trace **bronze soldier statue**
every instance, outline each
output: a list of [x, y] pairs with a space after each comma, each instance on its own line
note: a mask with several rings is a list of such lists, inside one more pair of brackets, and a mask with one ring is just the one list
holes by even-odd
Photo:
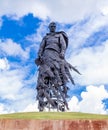
[[69, 70], [72, 69], [78, 73], [80, 74], [78, 70], [76, 69], [65, 60], [65, 54], [68, 44], [68, 38], [66, 33], [62, 31], [60, 32], [56, 32], [56, 24], [55, 22], [52, 22], [49, 24], [49, 28], [50, 32], [46, 34], [41, 43], [40, 46], [38, 53], [38, 57], [35, 61], [35, 62], [39, 67], [39, 71], [37, 83], [37, 88], [36, 86], [37, 92], [37, 98], [39, 102], [38, 106], [39, 110], [39, 111], [43, 111], [45, 107], [47, 107], [50, 105], [51, 108], [56, 109], [61, 111], [65, 111], [65, 106], [67, 110], [68, 108], [69, 110], [68, 105], [66, 98], [68, 97], [67, 92], [69, 88], [66, 85], [69, 80], [71, 80], [72, 84], [76, 85], [75, 84], [74, 81], [71, 75]]

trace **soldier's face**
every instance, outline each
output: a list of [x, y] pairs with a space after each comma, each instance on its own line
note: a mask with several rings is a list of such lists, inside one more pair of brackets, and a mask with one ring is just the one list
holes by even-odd
[[49, 27], [50, 31], [51, 32], [55, 32], [56, 28], [57, 27], [52, 25]]

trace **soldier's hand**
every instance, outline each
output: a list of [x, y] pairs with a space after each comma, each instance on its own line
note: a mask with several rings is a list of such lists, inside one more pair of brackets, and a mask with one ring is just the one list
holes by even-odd
[[60, 53], [60, 58], [64, 59], [64, 53]]

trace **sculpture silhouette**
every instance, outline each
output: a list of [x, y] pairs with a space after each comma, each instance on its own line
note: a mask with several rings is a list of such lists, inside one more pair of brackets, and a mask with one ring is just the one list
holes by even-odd
[[45, 107], [56, 109], [59, 111], [65, 111], [65, 109], [69, 109], [68, 106], [67, 100], [65, 100], [69, 97], [67, 94], [69, 87], [66, 85], [69, 80], [71, 81], [73, 85], [75, 85], [74, 81], [71, 75], [69, 70], [72, 69], [78, 73], [79, 75], [80, 73], [80, 72], [66, 61], [65, 58], [65, 53], [68, 46], [68, 38], [66, 33], [62, 31], [60, 32], [56, 32], [56, 25], [53, 21], [49, 24], [49, 28], [50, 32], [46, 34], [41, 43], [40, 46], [38, 53], [38, 57], [35, 61], [36, 65], [39, 66], [39, 71], [37, 83], [37, 88], [36, 86], [37, 91], [37, 95], [38, 105], [39, 111], [43, 111]]

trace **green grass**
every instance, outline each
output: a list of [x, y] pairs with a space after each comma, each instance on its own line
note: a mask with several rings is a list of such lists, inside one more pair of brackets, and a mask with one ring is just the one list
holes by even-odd
[[74, 112], [30, 112], [26, 113], [22, 113], [6, 114], [0, 115], [0, 119], [53, 119], [51, 120], [56, 119], [54, 120], [59, 119], [74, 119], [72, 120], [77, 119], [108, 119], [108, 115], [91, 114], [86, 113]]

